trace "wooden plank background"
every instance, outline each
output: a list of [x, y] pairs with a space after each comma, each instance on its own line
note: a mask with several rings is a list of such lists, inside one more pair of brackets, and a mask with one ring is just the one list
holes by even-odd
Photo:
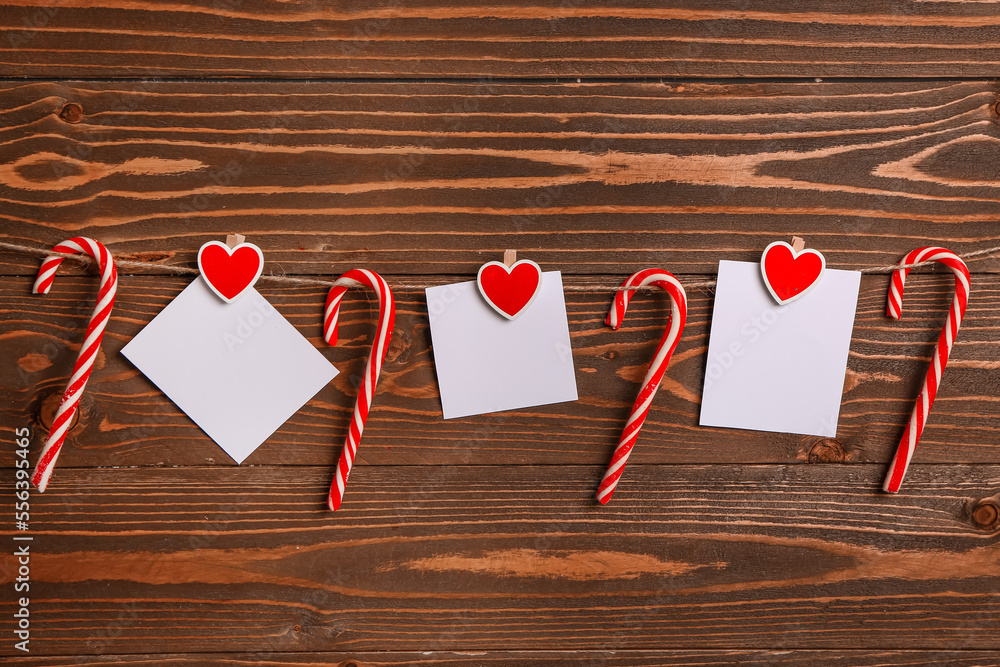
[[591, 0], [550, 0], [472, 5], [452, 1], [348, 0], [330, 8], [316, 3], [267, 0], [202, 0], [169, 4], [138, 0], [126, 3], [92, 0], [4, 0], [1, 26], [7, 30], [0, 52], [7, 71], [23, 76], [54, 78], [142, 76], [146, 77], [379, 78], [464, 77], [795, 77], [995, 77], [999, 63], [996, 50], [1000, 20], [991, 2], [898, 2], [890, 0], [821, 0], [804, 5], [796, 0], [775, 0], [764, 5], [743, 0], [676, 1], [662, 4], [639, 0], [602, 3]]
[[[999, 259], [992, 255], [971, 260], [974, 294], [938, 399], [901, 494], [881, 494], [880, 483], [926, 369], [952, 291], [948, 274], [924, 269], [909, 278], [902, 322], [885, 318], [886, 266], [917, 246], [938, 243], [965, 254], [1000, 245], [1000, 130], [997, 50], [1000, 15], [990, 2], [619, 2], [612, 5], [570, 0], [474, 7], [451, 2], [305, 3], [222, 0], [185, 3], [1, 0], [0, 19], [0, 241], [42, 248], [79, 233], [104, 241], [117, 257], [159, 265], [126, 272], [96, 369], [49, 491], [31, 496], [31, 655], [14, 649], [14, 429], [31, 427], [34, 453], [44, 440], [43, 402], [61, 394], [82, 338], [96, 279], [67, 262], [48, 297], [29, 294], [38, 258], [0, 250], [0, 418], [6, 443], [1, 451], [0, 659], [39, 665], [769, 665], [999, 665], [1000, 524], [989, 511], [1000, 503]], [[377, 305], [370, 293], [349, 292], [338, 347], [321, 340], [323, 288], [262, 281], [261, 293], [343, 372], [238, 468], [118, 352], [192, 278], [168, 273], [193, 266], [197, 247], [237, 229], [264, 248], [267, 273], [329, 279], [355, 266], [375, 269], [397, 287], [397, 328], [342, 511], [330, 514], [323, 504], [371, 338]], [[801, 234], [836, 268], [865, 269], [837, 439], [697, 427], [715, 273], [719, 259], [754, 261], [768, 241]], [[464, 280], [508, 246], [566, 276], [569, 318], [580, 401], [443, 422], [421, 286]], [[618, 333], [602, 324], [614, 288], [630, 271], [660, 265], [691, 286], [689, 323], [616, 497], [606, 508], [591, 500], [664, 323], [666, 297], [643, 293]]]

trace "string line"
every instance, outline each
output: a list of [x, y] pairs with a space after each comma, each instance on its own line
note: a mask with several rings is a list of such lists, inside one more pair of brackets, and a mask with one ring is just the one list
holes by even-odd
[[[47, 249], [21, 245], [0, 241], [0, 249], [39, 257], [58, 256], [84, 264], [91, 264], [95, 261], [89, 255], [54, 253]], [[200, 271], [193, 267], [163, 265], [158, 263], [132, 260], [116, 259], [115, 262], [119, 269], [145, 269], [154, 268], [172, 275], [199, 275]], [[305, 286], [328, 287], [341, 286], [345, 284], [339, 281], [297, 277], [285, 275], [261, 274], [259, 281], [264, 282]], [[654, 285], [628, 288], [595, 283], [584, 285], [564, 285], [563, 290], [574, 292], [603, 291], [647, 291], [656, 289]], [[935, 265], [936, 261], [930, 260], [911, 264], [870, 267], [859, 270], [864, 274], [890, 274], [900, 269], [907, 269]], [[1000, 255], [1000, 245], [957, 255], [964, 261], [981, 260]], [[685, 289], [713, 287], [717, 284], [715, 279], [696, 283], [685, 283]], [[426, 285], [397, 283], [390, 286], [396, 289], [425, 289]]]

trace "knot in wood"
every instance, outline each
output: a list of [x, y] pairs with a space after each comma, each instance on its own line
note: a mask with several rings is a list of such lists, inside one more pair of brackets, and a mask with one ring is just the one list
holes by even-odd
[[409, 349], [410, 351], [411, 338], [407, 333], [401, 330], [394, 330], [391, 337], [386, 357], [386, 362], [396, 362], [405, 363], [410, 359]]
[[[51, 393], [41, 401], [38, 411], [38, 423], [47, 431], [51, 430], [58, 408], [62, 400], [63, 393]], [[80, 411], [78, 408], [74, 413], [70, 421], [70, 425], [67, 432], [71, 432], [75, 428], [79, 422], [80, 416]]]
[[982, 529], [992, 529], [997, 527], [1000, 522], [1000, 509], [994, 501], [990, 500], [985, 500], [979, 502], [972, 512], [972, 519], [976, 526]]
[[79, 123], [83, 118], [83, 110], [81, 105], [76, 103], [66, 103], [59, 114], [60, 119], [66, 122], [73, 124]]
[[822, 438], [812, 445], [808, 452], [807, 459], [809, 463], [841, 463], [847, 461], [849, 458], [846, 451], [841, 443], [837, 440], [833, 438]]

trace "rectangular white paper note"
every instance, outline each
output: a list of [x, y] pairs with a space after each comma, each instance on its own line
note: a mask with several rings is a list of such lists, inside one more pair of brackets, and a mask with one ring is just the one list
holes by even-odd
[[121, 352], [239, 464], [323, 387], [339, 373], [330, 362], [253, 288], [232, 304], [224, 303], [199, 277], [169, 304], [134, 338]]
[[489, 307], [481, 296], [474, 281], [427, 288], [426, 292], [435, 366], [445, 419], [576, 400], [578, 398], [564, 297], [560, 272], [543, 272], [541, 289], [534, 302], [515, 320], [507, 320]]
[[827, 269], [816, 286], [807, 294], [789, 304], [778, 305], [764, 287], [759, 263], [720, 261], [709, 345], [700, 421], [701, 425], [739, 428], [830, 437], [835, 438], [861, 277], [860, 272]]

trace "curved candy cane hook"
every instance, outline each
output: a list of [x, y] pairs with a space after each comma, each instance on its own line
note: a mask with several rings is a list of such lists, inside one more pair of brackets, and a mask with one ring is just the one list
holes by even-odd
[[[938, 247], [924, 247], [910, 252], [900, 263], [901, 267], [927, 261], [936, 261], [950, 268], [955, 276], [955, 290], [950, 310], [937, 344], [920, 394], [892, 461], [883, 486], [884, 491], [892, 493], [898, 492], [934, 401], [943, 371], [948, 361], [951, 349], [965, 313], [970, 292], [970, 273], [964, 261], [950, 250]], [[903, 284], [911, 268], [900, 268], [893, 273], [887, 304], [887, 315], [898, 320], [901, 316]]]
[[388, 285], [380, 275], [371, 271], [354, 269], [343, 274], [329, 293], [326, 303], [324, 319], [324, 340], [334, 346], [338, 337], [338, 324], [340, 305], [344, 295], [350, 287], [362, 285], [372, 289], [379, 299], [379, 320], [371, 352], [367, 361], [364, 375], [355, 404], [353, 416], [328, 497], [328, 506], [333, 512], [341, 506], [346, 485], [369, 412], [374, 392], [394, 327], [395, 309], [394, 297]]
[[[664, 332], [653, 360], [650, 365], [610, 463], [597, 491], [596, 499], [604, 505], [611, 499], [651, 405], [653, 399], [672, 355], [677, 345], [686, 321], [687, 303], [684, 288], [673, 275], [660, 269], [647, 269], [635, 273], [621, 284], [624, 289], [654, 284], [667, 291], [671, 299], [670, 327]], [[625, 289], [617, 292], [606, 322], [616, 330], [620, 327], [629, 302], [634, 293], [632, 289]]]
[[[93, 367], [103, 334], [112, 310], [117, 290], [117, 270], [111, 254], [103, 244], [87, 237], [74, 237], [53, 247], [52, 252], [89, 254], [98, 263], [101, 276], [97, 302], [90, 318], [83, 343], [78, 354], [71, 377], [57, 411], [31, 480], [40, 492], [44, 492], [49, 482], [72, 419], [78, 408], [79, 402]], [[52, 286], [57, 269], [65, 258], [51, 255], [44, 259], [33, 287], [33, 294], [47, 294]]]

